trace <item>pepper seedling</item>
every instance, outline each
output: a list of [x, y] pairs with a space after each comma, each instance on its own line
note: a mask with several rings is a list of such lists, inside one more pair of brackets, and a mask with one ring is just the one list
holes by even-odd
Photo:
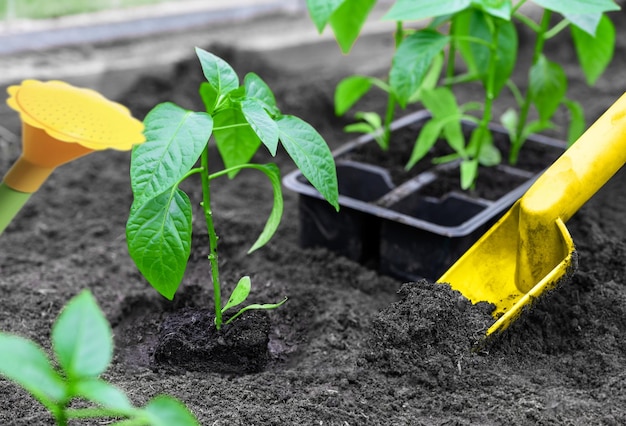
[[[279, 143], [310, 182], [331, 205], [338, 209], [338, 184], [333, 156], [323, 138], [310, 124], [292, 115], [283, 115], [277, 106], [274, 94], [266, 83], [255, 73], [246, 74], [241, 86], [237, 74], [226, 61], [200, 48], [195, 49], [206, 80], [199, 88], [199, 93], [206, 108], [205, 112], [190, 111], [170, 102], [159, 104], [148, 113], [144, 120], [146, 142], [133, 148], [130, 171], [134, 200], [131, 207], [126, 229], [129, 252], [140, 272], [161, 295], [172, 300], [183, 278], [191, 251], [192, 223], [192, 207], [189, 197], [178, 186], [192, 175], [200, 175], [202, 194], [201, 206], [209, 239], [209, 259], [213, 288], [216, 326], [219, 330], [223, 324], [223, 314], [244, 302], [250, 293], [251, 283], [247, 276], [240, 279], [226, 304], [222, 306], [222, 287], [219, 274], [218, 241], [211, 205], [211, 185], [215, 179], [224, 176], [235, 178], [242, 169], [251, 169], [262, 173], [268, 178], [273, 190], [273, 206], [264, 228], [249, 252], [256, 250], [266, 244], [276, 231], [283, 213], [283, 202], [279, 168], [274, 164], [254, 164], [249, 162], [262, 144], [272, 156], [276, 155]], [[214, 173], [209, 170], [209, 140], [214, 140], [225, 168]], [[229, 318], [228, 323], [249, 309], [273, 309], [284, 303], [284, 299], [277, 303], [248, 305]]]
[[57, 167], [94, 151], [107, 149], [128, 150], [134, 145], [144, 142], [143, 124], [131, 116], [129, 110], [120, 104], [110, 101], [97, 92], [90, 89], [75, 87], [61, 81], [49, 81], [25, 80], [20, 84], [8, 87], [9, 97], [6, 102], [11, 108], [19, 112], [22, 123], [22, 138], [23, 150], [20, 156], [6, 174], [0, 184], [0, 235], [27, 201], [40, 187]]
[[[183, 404], [175, 398], [164, 395], [155, 397], [143, 408], [134, 407], [123, 391], [100, 377], [110, 364], [113, 352], [112, 329], [89, 291], [85, 289], [67, 304], [53, 325], [51, 337], [53, 350], [58, 368], [54, 365], [42, 348], [32, 341], [12, 334], [0, 333], [0, 374], [21, 386], [49, 410], [58, 426], [66, 426], [69, 420], [88, 419], [125, 419], [118, 424], [164, 426], [168, 425], [195, 426], [199, 423]], [[87, 401], [93, 405], [88, 407], [72, 407], [72, 402], [77, 400]]]

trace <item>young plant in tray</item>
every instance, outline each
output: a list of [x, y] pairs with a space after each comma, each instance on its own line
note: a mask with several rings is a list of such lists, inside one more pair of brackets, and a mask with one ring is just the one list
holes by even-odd
[[[265, 175], [273, 187], [273, 207], [263, 230], [248, 252], [256, 250], [268, 242], [278, 227], [283, 211], [283, 202], [279, 168], [274, 164], [254, 164], [249, 162], [262, 144], [274, 157], [280, 144], [311, 183], [334, 207], [338, 209], [338, 193], [336, 172], [333, 157], [323, 138], [307, 123], [298, 117], [282, 114], [278, 108], [272, 91], [258, 75], [250, 73], [245, 76], [242, 85], [232, 67], [222, 59], [197, 47], [196, 52], [207, 82], [202, 83], [199, 91], [207, 112], [190, 111], [170, 102], [157, 105], [144, 119], [146, 142], [132, 150], [131, 179], [134, 198], [126, 228], [129, 251], [139, 270], [156, 290], [166, 298], [172, 299], [183, 277], [191, 250], [192, 218], [192, 207], [190, 199], [178, 186], [193, 175], [200, 175], [202, 191], [201, 206], [209, 238], [209, 260], [214, 293], [215, 323], [218, 329], [249, 309], [273, 309], [284, 303], [286, 299], [276, 303], [248, 305], [240, 309], [224, 323], [223, 316], [226, 311], [243, 303], [250, 292], [251, 282], [248, 276], [241, 278], [226, 303], [222, 305], [222, 285], [219, 273], [218, 242], [211, 205], [211, 187], [216, 179], [224, 176], [235, 178], [242, 169], [250, 169]], [[209, 144], [211, 135], [226, 168], [218, 171], [209, 171]]]
[[[181, 402], [169, 396], [157, 396], [142, 408], [134, 407], [122, 390], [104, 380], [100, 376], [110, 364], [113, 351], [111, 328], [90, 292], [83, 291], [69, 302], [53, 325], [51, 339], [57, 367], [52, 363], [45, 351], [32, 341], [10, 334], [0, 333], [0, 374], [20, 385], [49, 410], [58, 426], [66, 426], [70, 420], [102, 420], [123, 419], [116, 424], [161, 426], [172, 425], [191, 426], [199, 423]], [[74, 403], [82, 400], [81, 404]]]
[[[495, 115], [494, 102], [507, 88], [515, 99], [516, 107], [507, 109], [499, 119], [510, 135], [511, 146], [508, 161], [513, 166], [517, 161], [520, 150], [530, 134], [554, 127], [552, 118], [562, 104], [570, 111], [568, 142], [573, 143], [586, 127], [582, 105], [567, 97], [567, 76], [562, 67], [544, 54], [544, 45], [568, 27], [587, 84], [593, 85], [612, 59], [615, 41], [615, 28], [606, 13], [620, 8], [613, 0], [539, 0], [514, 2], [510, 0], [396, 0], [383, 19], [396, 21], [395, 50], [387, 79], [357, 75], [347, 77], [338, 84], [335, 95], [335, 108], [338, 115], [346, 114], [371, 88], [376, 87], [387, 93], [387, 108], [383, 118], [372, 112], [357, 112], [356, 117], [360, 122], [347, 126], [346, 131], [372, 133], [381, 147], [386, 150], [390, 141], [390, 126], [397, 107], [403, 108], [420, 101], [433, 115], [416, 140], [407, 170], [424, 157], [441, 136], [446, 140], [453, 153], [437, 159], [437, 162], [460, 161], [461, 185], [464, 189], [472, 187], [476, 180], [479, 165], [489, 166], [501, 163], [501, 154], [494, 146], [489, 124]], [[377, 0], [307, 0], [307, 5], [312, 19], [320, 32], [329, 23], [342, 50], [348, 53]], [[527, 79], [522, 85], [515, 84], [510, 77], [517, 64], [518, 37], [515, 20], [529, 28], [535, 34], [534, 51]], [[482, 86], [482, 99], [459, 105], [453, 90], [459, 83], [479, 82]], [[478, 125], [467, 140], [462, 130], [462, 119]], [[420, 29], [408, 27], [405, 22], [429, 19], [428, 25]], [[541, 18], [537, 23], [521, 8], [528, 3], [529, 11], [541, 11]], [[457, 63], [459, 58], [465, 63], [462, 67]]]

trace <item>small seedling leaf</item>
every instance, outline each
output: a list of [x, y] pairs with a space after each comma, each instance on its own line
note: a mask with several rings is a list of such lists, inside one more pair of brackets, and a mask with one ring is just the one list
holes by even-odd
[[244, 302], [248, 296], [250, 292], [251, 288], [251, 281], [249, 276], [243, 276], [239, 281], [229, 298], [226, 304], [222, 309], [222, 313], [226, 312], [227, 310]]
[[134, 203], [135, 209], [145, 202], [177, 184], [189, 170], [193, 167], [207, 143], [212, 131], [213, 123], [211, 116], [206, 113], [188, 111], [172, 103], [163, 103], [156, 106], [144, 119], [146, 142], [133, 148], [130, 171], [132, 188], [135, 199]]
[[89, 378], [74, 384], [74, 392], [76, 396], [80, 396], [105, 408], [120, 411], [124, 411], [133, 412], [134, 408], [125, 393], [115, 386], [101, 379]]
[[53, 368], [46, 354], [38, 345], [24, 338], [3, 333], [0, 333], [0, 374], [15, 382], [32, 394], [35, 398], [48, 407], [57, 404], [65, 398], [67, 390], [62, 378]]
[[270, 310], [275, 309], [279, 307], [285, 303], [288, 299], [285, 297], [282, 301], [272, 304], [252, 304], [245, 307], [241, 309], [227, 321], [224, 324], [228, 324], [233, 321], [241, 315], [247, 311], [252, 310]]
[[259, 102], [253, 99], [245, 99], [241, 103], [242, 112], [246, 120], [261, 141], [268, 149], [272, 156], [275, 156], [277, 150], [279, 137], [278, 130], [278, 126]]
[[64, 308], [52, 328], [52, 345], [58, 361], [69, 379], [74, 380], [82, 378], [95, 378], [104, 372], [111, 361], [113, 350], [112, 332], [109, 324], [90, 292], [85, 290], [73, 298]]
[[239, 87], [239, 82], [237, 74], [227, 62], [215, 55], [200, 48], [196, 47], [195, 50], [203, 71], [203, 73], [206, 79], [214, 88], [217, 92], [219, 97], [224, 96]]
[[127, 223], [126, 231], [129, 253], [140, 271], [152, 286], [161, 294], [168, 299], [172, 299], [184, 275], [191, 248], [192, 218], [192, 209], [190, 201], [186, 194], [177, 188], [165, 192], [145, 203], [139, 208], [132, 210]]
[[435, 144], [441, 133], [445, 122], [441, 119], [433, 118], [426, 123], [420, 131], [413, 148], [410, 158], [405, 167], [406, 170], [410, 170], [414, 165], [426, 155]]
[[[261, 140], [246, 119], [239, 104], [222, 110], [214, 116], [214, 130], [213, 134], [221, 157], [226, 168], [229, 169], [248, 163], [261, 145]], [[238, 171], [232, 171], [229, 175], [230, 178], [234, 178]]]
[[284, 115], [277, 122], [279, 127], [280, 141], [301, 172], [326, 200], [338, 210], [338, 188], [337, 175], [333, 156], [322, 136], [309, 124], [295, 116]]
[[466, 190], [472, 187], [476, 179], [478, 172], [478, 159], [474, 159], [470, 160], [462, 160], [460, 167], [461, 189]]
[[580, 29], [574, 26], [571, 27], [571, 32], [578, 58], [587, 82], [590, 86], [594, 84], [610, 63], [613, 57], [615, 45], [615, 28], [609, 17], [603, 16], [598, 25], [595, 33], [595, 37]]
[[349, 109], [369, 91], [372, 85], [372, 78], [364, 76], [355, 75], [345, 78], [340, 81], [335, 90], [334, 98], [335, 108], [335, 114], [338, 116], [344, 115]]
[[266, 83], [255, 73], [248, 73], [244, 78], [245, 97], [249, 99], [253, 99], [262, 104], [262, 105], [273, 118], [281, 114], [277, 106], [274, 94]]
[[405, 107], [413, 94], [418, 90], [431, 67], [435, 59], [442, 51], [449, 41], [449, 37], [441, 34], [437, 32], [426, 29], [414, 33], [405, 38], [400, 45], [393, 56], [391, 69], [389, 75], [389, 82], [398, 101], [401, 107]]
[[549, 61], [544, 55], [540, 55], [536, 63], [531, 67], [529, 79], [529, 88], [532, 100], [539, 114], [541, 121], [545, 122], [549, 121], [557, 109], [559, 105], [564, 99], [567, 88], [567, 77], [562, 67], [557, 63]]
[[145, 406], [145, 412], [150, 420], [150, 426], [170, 426], [174, 425], [179, 426], [198, 426], [199, 424], [191, 412], [178, 400], [168, 396], [162, 395], [154, 398]]
[[369, 14], [377, 0], [344, 0], [340, 6], [334, 11], [330, 17], [329, 21], [335, 35], [337, 42], [343, 53], [348, 54], [359, 36], [362, 28]]

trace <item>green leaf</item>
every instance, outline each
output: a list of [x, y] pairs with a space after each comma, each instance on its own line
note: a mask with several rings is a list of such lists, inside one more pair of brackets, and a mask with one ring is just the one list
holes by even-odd
[[415, 143], [409, 160], [405, 166], [405, 170], [409, 170], [430, 151], [437, 141], [442, 131], [445, 121], [441, 119], [434, 118], [428, 121], [421, 129]]
[[245, 97], [249, 99], [254, 99], [262, 105], [272, 117], [276, 117], [281, 114], [276, 102], [275, 97], [269, 86], [256, 74], [251, 72], [244, 77], [244, 89]]
[[221, 311], [223, 313], [229, 309], [242, 303], [246, 300], [250, 292], [251, 288], [251, 281], [249, 276], [243, 276], [239, 281], [230, 296], [229, 299]]
[[170, 426], [174, 425], [179, 426], [198, 426], [199, 424], [191, 412], [178, 400], [168, 396], [162, 395], [154, 398], [145, 406], [145, 413], [149, 416], [151, 426]]
[[267, 243], [275, 233], [280, 223], [283, 213], [284, 205], [280, 180], [280, 169], [274, 164], [242, 164], [231, 169], [227, 169], [209, 176], [209, 180], [244, 168], [255, 169], [261, 171], [268, 177], [273, 189], [273, 207], [265, 226], [262, 232], [248, 252], [249, 253], [253, 252]]
[[358, 123], [353, 123], [348, 125], [344, 127], [344, 131], [348, 133], [361, 133], [368, 134], [373, 132], [377, 130], [377, 128], [375, 128], [370, 124], [366, 122], [356, 122]]
[[603, 16], [599, 23], [594, 37], [576, 27], [571, 27], [571, 32], [578, 58], [587, 81], [590, 86], [594, 84], [610, 63], [613, 57], [615, 46], [615, 28], [609, 17]]
[[443, 52], [440, 54], [435, 56], [430, 68], [426, 74], [421, 84], [417, 90], [412, 94], [408, 100], [408, 103], [413, 103], [421, 101], [423, 91], [432, 90], [436, 88], [443, 68], [444, 62], [444, 56]]
[[61, 402], [66, 396], [67, 388], [62, 378], [53, 368], [44, 351], [37, 345], [31, 341], [18, 336], [0, 333], [0, 374], [20, 385], [48, 408]]
[[[240, 105], [226, 108], [217, 113], [214, 117], [214, 128], [213, 135], [215, 139], [217, 147], [226, 168], [232, 168], [239, 165], [248, 163], [257, 151], [261, 144], [261, 140], [245, 118]], [[233, 178], [238, 172], [231, 172], [228, 177]]]
[[465, 144], [465, 140], [462, 129], [461, 122], [461, 113], [453, 92], [448, 87], [440, 87], [430, 91], [424, 91], [422, 95], [422, 101], [427, 109], [431, 112], [433, 116], [442, 122], [444, 135], [450, 147], [463, 156]]
[[331, 16], [329, 21], [335, 35], [337, 42], [343, 53], [349, 53], [354, 43], [359, 36], [362, 27], [377, 0], [344, 0], [341, 5], [337, 8]]
[[279, 137], [278, 132], [278, 126], [276, 123], [259, 102], [254, 99], [246, 99], [241, 102], [241, 110], [246, 120], [250, 125], [252, 129], [261, 141], [268, 149], [272, 156], [276, 155]]
[[202, 82], [199, 89], [199, 94], [205, 106], [206, 112], [211, 115], [215, 109], [217, 105], [218, 99], [218, 94], [212, 85], [207, 82]]
[[288, 299], [285, 297], [282, 301], [272, 304], [253, 304], [246, 306], [238, 311], [238, 312], [227, 320], [224, 324], [229, 324], [245, 312], [251, 310], [270, 310], [275, 309], [283, 305]]
[[129, 253], [140, 271], [147, 280], [161, 295], [171, 300], [182, 280], [190, 253], [192, 228], [192, 210], [190, 201], [186, 194], [179, 189], [175, 188], [161, 194], [145, 203], [140, 207], [131, 211], [126, 227], [126, 233]]
[[239, 82], [237, 74], [227, 62], [217, 56], [210, 53], [200, 48], [196, 47], [195, 50], [201, 65], [205, 78], [214, 88], [217, 92], [219, 96], [223, 96], [236, 89], [239, 87]]
[[556, 111], [559, 105], [563, 100], [565, 96], [567, 88], [567, 77], [564, 71], [560, 65], [554, 62], [548, 61], [544, 55], [540, 55], [536, 63], [531, 67], [529, 79], [529, 89], [532, 101], [537, 109], [541, 121], [549, 121]]
[[[486, 128], [486, 130], [481, 136], [484, 138], [480, 147], [480, 151], [478, 157], [479, 164], [488, 167], [497, 165], [501, 163], [502, 159], [501, 153], [493, 143], [493, 136], [490, 130]], [[473, 134], [478, 134], [478, 129], [474, 130]]]
[[423, 0], [419, 1], [411, 0], [397, 0], [392, 7], [383, 18], [387, 20], [404, 21], [418, 20], [428, 18], [451, 14], [458, 12], [465, 9], [471, 5], [471, 0]]
[[335, 110], [335, 114], [339, 116], [343, 115], [359, 100], [369, 91], [372, 85], [372, 81], [370, 77], [355, 75], [342, 79], [336, 87], [334, 96]]
[[211, 116], [205, 113], [188, 111], [172, 103], [163, 103], [156, 106], [144, 119], [146, 142], [133, 148], [130, 171], [132, 188], [134, 196], [134, 206], [138, 207], [144, 202], [158, 195], [179, 182], [186, 173], [193, 167], [207, 143], [212, 131], [213, 123]]
[[307, 0], [306, 3], [310, 16], [316, 27], [319, 33], [321, 33], [325, 27], [333, 13], [338, 9], [345, 0]]
[[570, 21], [573, 27], [576, 27], [585, 32], [589, 35], [593, 37], [595, 36], [596, 30], [602, 16], [602, 13], [588, 14], [573, 14], [567, 13], [563, 15], [566, 19]]
[[511, 17], [512, 9], [512, 0], [472, 0], [472, 4], [479, 7], [482, 10], [491, 15], [508, 21]]
[[614, 10], [619, 10], [619, 6], [612, 0], [543, 0], [533, 0], [533, 2], [547, 9], [563, 14], [588, 14], [601, 13]]
[[[510, 21], [498, 21], [499, 28], [497, 36], [495, 73], [493, 77], [493, 94], [497, 97], [511, 75], [515, 66], [518, 46], [517, 31], [514, 24]], [[493, 43], [493, 20], [482, 12], [473, 9], [462, 13], [455, 18], [454, 30], [456, 36], [470, 36], [483, 40], [487, 43]], [[491, 54], [490, 46], [465, 40], [461, 40], [457, 43], [463, 57], [472, 73], [478, 75], [483, 83], [484, 87], [488, 87], [489, 81], [489, 65]]]
[[105, 408], [122, 411], [133, 412], [134, 408], [125, 393], [115, 386], [101, 379], [90, 378], [81, 380], [74, 384], [74, 394], [97, 404]]
[[95, 378], [106, 370], [112, 358], [113, 349], [112, 332], [108, 322], [89, 291], [84, 290], [67, 304], [57, 319], [52, 329], [52, 343], [56, 358], [70, 380], [74, 381], [80, 378]]
[[478, 159], [472, 159], [470, 160], [463, 160], [460, 165], [460, 169], [461, 187], [464, 191], [472, 187], [477, 177], [478, 173]]
[[581, 104], [577, 102], [572, 100], [566, 99], [564, 103], [568, 109], [570, 114], [570, 123], [568, 129], [568, 138], [567, 136], [568, 147], [572, 145], [586, 130], [586, 124], [585, 119], [584, 110]]
[[309, 124], [297, 117], [289, 115], [284, 115], [277, 121], [279, 128], [281, 143], [300, 171], [328, 202], [338, 210], [338, 185], [335, 163], [331, 152], [321, 135]]
[[414, 33], [405, 38], [400, 45], [393, 56], [391, 69], [389, 75], [389, 81], [392, 88], [400, 105], [404, 108], [413, 94], [418, 90], [437, 56], [449, 42], [449, 37], [430, 30], [422, 30]]

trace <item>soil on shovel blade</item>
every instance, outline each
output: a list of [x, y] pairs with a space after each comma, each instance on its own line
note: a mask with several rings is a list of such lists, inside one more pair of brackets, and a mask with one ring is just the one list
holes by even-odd
[[[220, 241], [221, 271], [228, 295], [241, 276], [250, 275], [252, 282], [251, 303], [275, 303], [288, 296], [286, 304], [257, 318], [243, 316], [239, 326], [247, 331], [250, 320], [261, 325], [263, 348], [250, 365], [238, 367], [232, 356], [219, 373], [212, 356], [188, 351], [192, 359], [164, 358], [190, 342], [175, 341], [168, 350], [159, 345], [160, 333], [173, 322], [172, 315], [193, 316], [193, 308], [205, 315], [196, 323], [209, 327], [213, 320], [207, 313], [211, 300], [208, 243], [201, 220], [195, 220], [191, 260], [180, 290], [172, 303], [162, 298], [145, 282], [128, 256], [123, 230], [132, 199], [128, 175], [129, 153], [99, 152], [58, 169], [0, 238], [0, 330], [28, 337], [49, 349], [51, 325], [66, 302], [85, 287], [90, 289], [113, 326], [116, 346], [113, 363], [103, 377], [123, 389], [137, 406], [164, 392], [182, 400], [204, 425], [345, 425], [530, 424], [611, 425], [626, 424], [626, 214], [626, 173], [621, 170], [567, 225], [577, 246], [580, 264], [572, 279], [546, 297], [503, 335], [487, 346], [475, 346], [491, 321], [489, 304], [472, 305], [446, 285], [425, 282], [401, 283], [323, 249], [301, 249], [298, 245], [297, 196], [285, 192], [285, 216], [277, 234], [267, 246], [247, 256], [246, 251], [261, 231], [271, 207], [272, 188], [252, 172], [244, 171], [233, 180], [218, 180], [213, 186], [214, 213]], [[274, 89], [282, 111], [300, 116], [314, 125], [334, 149], [351, 138], [340, 130], [349, 121], [333, 116], [332, 93], [341, 75], [314, 70], [304, 75], [288, 74], [268, 57], [216, 46], [204, 46], [231, 63], [240, 76], [254, 70]], [[196, 90], [203, 76], [190, 47], [190, 58], [177, 66], [171, 78], [146, 77], [119, 99], [141, 117], [158, 102], [172, 100], [188, 108], [202, 109]], [[592, 89], [585, 85], [572, 48], [561, 42], [548, 56], [563, 63], [571, 78], [568, 94], [585, 106], [589, 123], [600, 115], [626, 88], [621, 76], [626, 66], [626, 38], [618, 36], [618, 50], [605, 78]], [[53, 419], [22, 389], [2, 378], [0, 382], [0, 425], [50, 425]], [[285, 173], [294, 167], [281, 151], [275, 160], [260, 152], [255, 161], [276, 161]], [[5, 140], [8, 154], [0, 157], [0, 168], [6, 171], [20, 150]], [[191, 180], [183, 188], [197, 203], [201, 199], [198, 182]], [[384, 109], [384, 99], [372, 95], [363, 110]], [[625, 33], [623, 13], [616, 17], [618, 35]], [[226, 330], [215, 337], [218, 347], [231, 337]], [[531, 41], [521, 44], [522, 56], [529, 58]], [[318, 52], [321, 61], [328, 61], [335, 50]], [[519, 63], [516, 78], [526, 74], [527, 64]], [[565, 125], [568, 117], [561, 111], [556, 124]], [[217, 153], [212, 151], [212, 166], [218, 167]], [[195, 338], [193, 328], [182, 329]], [[460, 97], [473, 95], [472, 87]], [[96, 421], [72, 424], [103, 424]]]

